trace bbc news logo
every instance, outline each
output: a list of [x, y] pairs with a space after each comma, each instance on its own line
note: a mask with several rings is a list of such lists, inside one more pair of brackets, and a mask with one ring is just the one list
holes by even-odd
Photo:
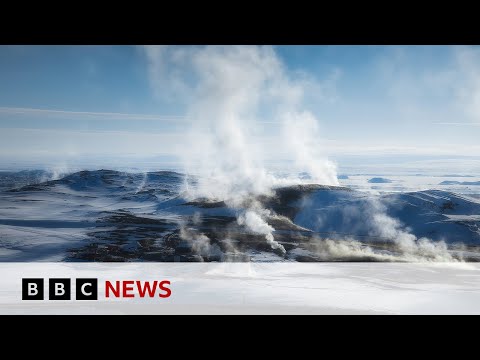
[[[48, 299], [51, 300], [71, 300], [71, 278], [51, 278], [47, 280], [49, 284]], [[75, 281], [76, 295], [75, 300], [98, 300], [98, 279], [94, 278], [77, 278]], [[22, 300], [44, 300], [44, 278], [24, 278], [22, 281]]]
[[[157, 281], [137, 281], [131, 280], [121, 281], [117, 280], [115, 281], [105, 281], [105, 298], [133, 298], [138, 297], [143, 298], [147, 297], [154, 298], [168, 298], [171, 294], [170, 286], [171, 282], [167, 280]], [[51, 278], [47, 280], [49, 285], [48, 300], [71, 300], [72, 287], [70, 278]], [[98, 300], [98, 278], [77, 278], [75, 281], [75, 300]], [[45, 290], [43, 278], [22, 278], [22, 300], [44, 300]]]

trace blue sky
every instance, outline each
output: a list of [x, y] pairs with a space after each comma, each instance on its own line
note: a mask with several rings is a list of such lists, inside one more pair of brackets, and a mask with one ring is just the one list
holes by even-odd
[[[276, 46], [272, 48], [290, 78], [305, 79], [307, 89], [302, 105], [314, 114], [319, 122], [326, 153], [334, 159], [361, 154], [366, 156], [405, 155], [421, 158], [427, 156], [480, 156], [480, 51], [479, 47], [438, 46]], [[143, 48], [131, 46], [0, 46], [0, 161], [4, 163], [33, 159], [40, 164], [51, 159], [100, 157], [119, 159], [125, 156], [175, 158], [174, 144], [181, 142], [182, 135], [191, 125], [184, 120], [189, 100], [170, 89], [172, 82], [158, 82]], [[265, 122], [265, 134], [275, 131], [275, 123]], [[196, 78], [187, 73], [178, 75], [194, 84]], [[170, 64], [172, 71], [182, 71]]]

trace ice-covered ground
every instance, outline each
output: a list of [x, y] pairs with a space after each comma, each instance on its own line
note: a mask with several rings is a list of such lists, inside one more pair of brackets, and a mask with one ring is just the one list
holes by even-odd
[[[480, 314], [480, 264], [452, 263], [418, 264], [380, 263], [220, 263], [191, 264], [131, 263], [126, 264], [98, 263], [0, 263], [0, 314], [218, 314]], [[39, 277], [98, 278], [98, 301], [76, 301], [74, 293], [71, 300], [57, 301], [42, 300], [21, 301], [21, 277]], [[105, 298], [105, 281], [128, 280], [140, 281], [169, 279], [172, 295], [168, 298], [139, 298], [137, 294], [132, 298]]]
[[[339, 182], [343, 185], [357, 190], [377, 193], [386, 192], [402, 192], [428, 190], [435, 189], [464, 194], [472, 194], [476, 195], [480, 194], [480, 176], [453, 174], [436, 175], [436, 176], [421, 174], [404, 175], [394, 174], [355, 174], [343, 174], [339, 176]], [[380, 178], [388, 181], [376, 181], [371, 179], [378, 179]]]

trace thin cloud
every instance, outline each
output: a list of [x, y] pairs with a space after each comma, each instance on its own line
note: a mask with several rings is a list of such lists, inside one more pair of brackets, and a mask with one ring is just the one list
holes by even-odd
[[476, 123], [458, 122], [439, 122], [437, 123], [433, 123], [436, 125], [443, 125], [460, 126], [480, 126], [480, 123]]
[[[111, 112], [101, 112], [79, 111], [60, 110], [52, 109], [25, 108], [5, 107], [0, 107], [0, 114], [15, 115], [20, 115], [24, 114], [29, 115], [60, 115], [81, 116], [85, 116], [93, 119], [102, 120], [120, 119], [131, 120], [149, 120], [169, 122], [183, 122], [187, 123], [189, 119], [185, 116], [179, 115], [166, 115], [144, 114], [123, 113]], [[258, 121], [262, 124], [280, 124], [280, 121]]]
[[47, 115], [63, 115], [84, 116], [88, 116], [94, 118], [101, 118], [105, 119], [118, 118], [130, 120], [151, 120], [172, 122], [176, 122], [185, 120], [185, 116], [169, 115], [138, 114], [125, 113], [107, 112], [72, 111], [66, 110], [45, 109], [31, 108], [0, 107], [0, 114], [10, 114]]

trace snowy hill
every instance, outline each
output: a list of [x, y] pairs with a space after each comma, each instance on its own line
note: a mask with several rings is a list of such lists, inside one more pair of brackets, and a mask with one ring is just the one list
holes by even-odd
[[472, 182], [466, 181], [451, 181], [447, 180], [439, 183], [439, 185], [458, 185], [475, 186], [480, 185], [480, 181], [470, 181]]
[[[319, 261], [327, 260], [356, 261], [406, 261], [425, 258], [436, 259], [452, 256], [476, 260], [480, 251], [480, 198], [436, 190], [385, 194], [376, 196], [344, 187], [326, 186], [311, 184], [280, 187], [272, 193], [245, 199], [244, 203], [233, 205], [229, 199], [187, 199], [183, 191], [184, 175], [167, 171], [140, 173], [131, 173], [108, 170], [75, 172], [60, 179], [34, 183], [11, 188], [16, 178], [7, 176], [2, 188], [9, 184], [9, 190], [0, 191], [0, 261], [48, 260], [53, 261]], [[448, 249], [442, 249], [442, 241]]]
[[375, 177], [368, 180], [368, 183], [381, 184], [388, 183], [392, 183], [392, 180], [385, 178], [379, 177]]

